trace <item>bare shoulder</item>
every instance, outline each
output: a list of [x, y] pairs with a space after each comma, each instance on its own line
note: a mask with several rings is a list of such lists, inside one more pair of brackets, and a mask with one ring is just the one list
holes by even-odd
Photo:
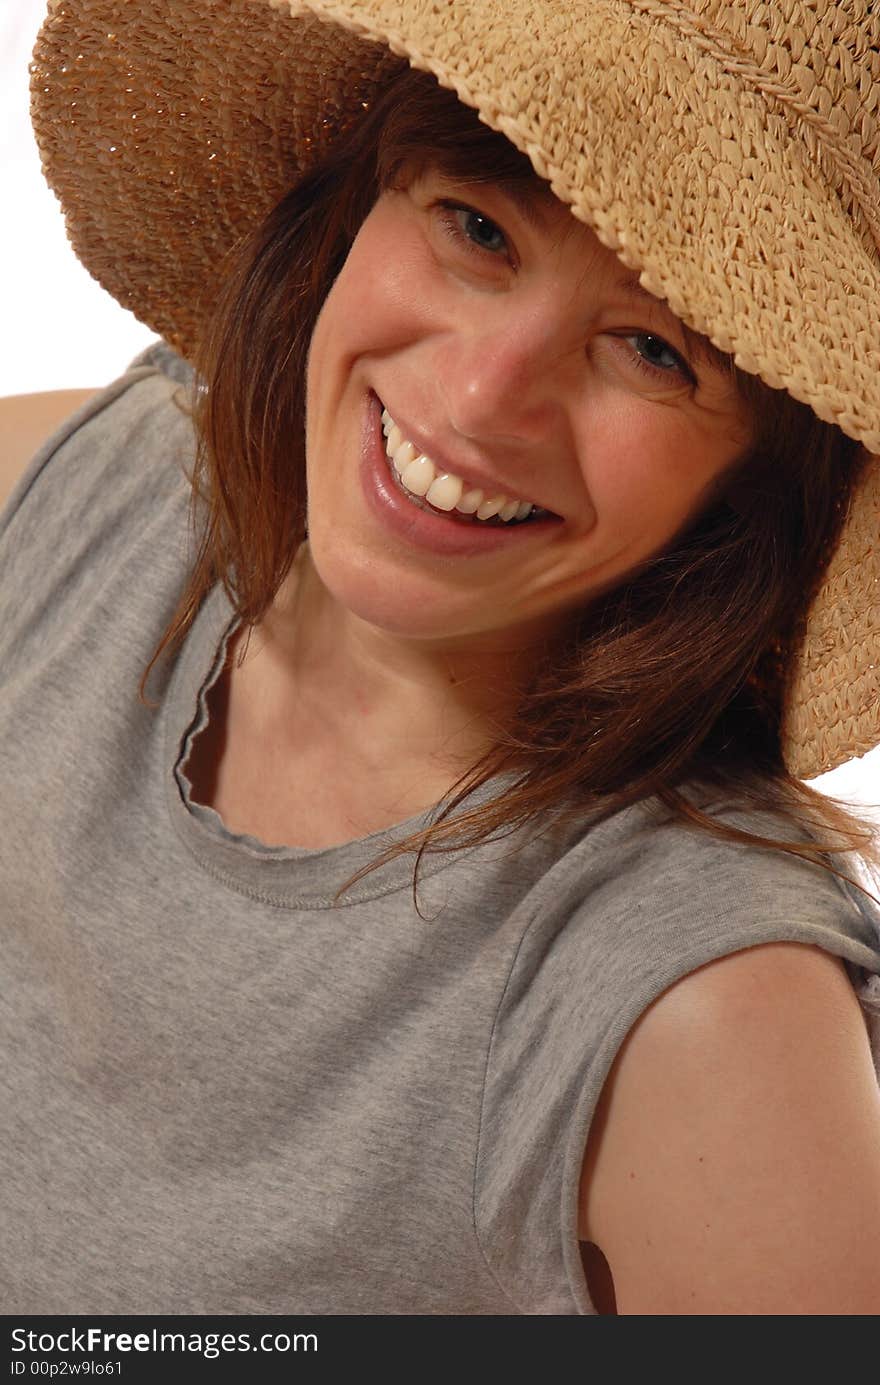
[[26, 466], [44, 441], [78, 408], [96, 392], [88, 389], [43, 392], [0, 398], [0, 507], [4, 504]]
[[880, 1311], [880, 1096], [864, 1018], [842, 962], [815, 946], [784, 942], [752, 947], [704, 966], [670, 988], [647, 1010], [625, 1040], [608, 1077], [590, 1134], [581, 1182], [580, 1235], [601, 1248], [612, 1272], [618, 1312], [633, 1314], [873, 1314]]

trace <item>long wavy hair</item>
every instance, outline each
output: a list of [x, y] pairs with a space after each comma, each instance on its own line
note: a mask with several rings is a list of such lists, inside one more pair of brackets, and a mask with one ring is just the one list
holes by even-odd
[[[790, 653], [840, 532], [865, 457], [858, 445], [789, 396], [740, 371], [703, 337], [687, 331], [690, 350], [728, 370], [756, 422], [756, 436], [732, 483], [669, 548], [586, 608], [542, 653], [513, 713], [490, 750], [455, 784], [424, 829], [378, 858], [415, 851], [415, 877], [425, 850], [451, 850], [525, 827], [563, 819], [590, 824], [652, 794], [675, 816], [721, 838], [797, 854], [839, 874], [826, 855], [854, 851], [875, 870], [880, 864], [871, 823], [790, 775], [781, 757], [780, 720]], [[376, 196], [431, 165], [462, 182], [540, 182], [527, 158], [431, 77], [403, 65], [374, 103], [231, 256], [194, 365], [200, 386], [191, 405], [199, 439], [193, 477], [193, 512], [200, 532], [197, 562], [154, 661], [181, 641], [209, 589], [221, 581], [246, 628], [260, 622], [277, 593], [305, 536], [305, 392], [307, 356], [315, 319]], [[713, 796], [780, 814], [807, 831], [801, 842], [761, 836], [722, 823], [704, 811]], [[471, 791], [504, 773], [503, 789], [476, 808], [466, 806]]]

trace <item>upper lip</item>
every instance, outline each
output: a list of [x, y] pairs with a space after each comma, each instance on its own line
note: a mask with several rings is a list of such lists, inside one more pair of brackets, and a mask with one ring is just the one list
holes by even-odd
[[537, 508], [546, 509], [548, 514], [554, 513], [531, 496], [523, 493], [517, 486], [512, 486], [495, 476], [491, 476], [479, 466], [472, 466], [469, 462], [462, 465], [450, 459], [442, 448], [427, 440], [425, 435], [401, 418], [378, 394], [380, 406], [387, 409], [404, 438], [415, 446], [420, 454], [426, 455], [435, 465], [440, 473], [448, 472], [460, 478], [467, 488], [481, 488], [487, 499], [502, 495], [531, 503]]

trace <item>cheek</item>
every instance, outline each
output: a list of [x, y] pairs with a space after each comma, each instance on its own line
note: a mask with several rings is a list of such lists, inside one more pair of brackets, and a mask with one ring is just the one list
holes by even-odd
[[378, 203], [363, 224], [326, 299], [315, 329], [313, 345], [347, 359], [362, 355], [380, 355], [415, 340], [431, 323], [431, 286], [427, 283], [424, 247], [412, 226], [401, 216], [392, 199]]
[[370, 310], [368, 295], [364, 292], [362, 280], [353, 267], [348, 272], [348, 260], [328, 293], [317, 319], [311, 339], [307, 365], [309, 381], [319, 378], [337, 362], [341, 364], [345, 359], [359, 350], [356, 327], [363, 323]]
[[681, 416], [681, 412], [641, 400], [633, 402], [627, 401], [592, 418], [582, 441], [583, 476], [600, 524], [604, 520], [629, 532], [675, 528], [699, 508], [706, 491], [717, 474], [735, 454], [734, 448]]

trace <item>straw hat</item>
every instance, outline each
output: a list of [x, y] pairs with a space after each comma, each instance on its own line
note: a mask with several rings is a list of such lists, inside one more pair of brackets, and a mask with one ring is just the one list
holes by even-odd
[[[880, 9], [863, 0], [686, 0], [235, 0], [51, 0], [32, 66], [33, 120], [47, 178], [62, 202], [73, 247], [98, 282], [185, 355], [192, 354], [224, 254], [363, 110], [402, 59], [428, 71], [523, 151], [556, 193], [681, 318], [773, 387], [783, 387], [874, 453], [880, 453], [880, 112]], [[812, 777], [880, 742], [880, 464], [870, 465], [790, 673], [783, 737], [787, 764], [799, 777]]]

